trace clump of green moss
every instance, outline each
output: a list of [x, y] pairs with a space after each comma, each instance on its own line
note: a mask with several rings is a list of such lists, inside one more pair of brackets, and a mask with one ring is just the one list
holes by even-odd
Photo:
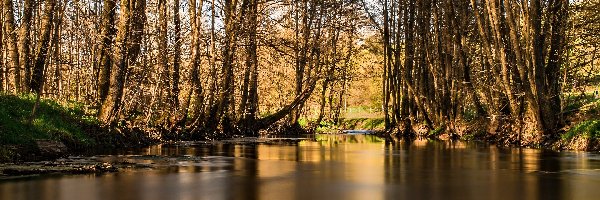
[[581, 136], [585, 138], [596, 139], [600, 139], [600, 120], [586, 120], [574, 126], [561, 136], [563, 140], [570, 140], [576, 137], [577, 136]]

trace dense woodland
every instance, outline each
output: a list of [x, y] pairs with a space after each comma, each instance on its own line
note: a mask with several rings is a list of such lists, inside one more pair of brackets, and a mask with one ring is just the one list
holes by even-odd
[[396, 127], [405, 134], [411, 134], [415, 123], [423, 123], [427, 130], [441, 128], [454, 132], [475, 127], [492, 135], [500, 135], [507, 140], [520, 143], [540, 142], [555, 137], [565, 125], [564, 111], [564, 94], [574, 91], [573, 83], [580, 74], [576, 74], [581, 68], [594, 67], [596, 60], [597, 30], [592, 30], [588, 25], [598, 23], [598, 2], [577, 2], [574, 6], [567, 0], [533, 1], [513, 1], [509, 0], [493, 1], [434, 1], [426, 0], [415, 2], [391, 2], [383, 4], [383, 18], [375, 25], [382, 34], [384, 53], [384, 84], [383, 89], [385, 117], [387, 128]]
[[569, 123], [564, 117], [567, 95], [586, 92], [599, 75], [597, 51], [600, 46], [600, 1], [536, 0], [527, 1], [505, 0], [329, 0], [187, 0], [2, 0], [0, 31], [0, 90], [9, 94], [33, 93], [40, 98], [81, 102], [106, 127], [135, 127], [197, 139], [236, 134], [254, 136], [261, 130], [274, 130], [278, 127], [299, 127], [300, 118], [309, 118], [315, 126], [324, 121], [340, 123], [349, 101], [368, 104], [382, 112], [388, 132], [403, 135], [440, 130], [450, 133], [479, 132], [506, 137], [510, 141], [535, 143], [554, 136]]

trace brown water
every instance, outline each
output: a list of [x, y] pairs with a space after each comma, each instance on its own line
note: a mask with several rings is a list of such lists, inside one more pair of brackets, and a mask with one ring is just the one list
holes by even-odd
[[255, 143], [225, 143], [178, 146], [156, 146], [112, 156], [100, 156], [95, 158], [108, 161], [124, 161], [145, 164], [148, 168], [129, 169], [122, 172], [100, 175], [48, 176], [24, 179], [0, 181], [0, 200], [37, 199], [65, 199], [69, 200], [92, 199], [145, 199], [274, 199], [501, 199], [600, 199], [600, 154], [567, 152], [560, 153], [528, 149], [502, 148], [474, 143], [418, 140], [410, 143], [386, 141], [373, 136], [357, 135], [319, 135], [310, 139], [275, 144]]

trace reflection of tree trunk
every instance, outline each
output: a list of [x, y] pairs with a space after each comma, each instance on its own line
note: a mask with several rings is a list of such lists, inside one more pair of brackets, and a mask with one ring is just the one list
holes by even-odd
[[3, 0], [4, 10], [4, 23], [5, 33], [7, 34], [6, 41], [8, 54], [8, 58], [10, 59], [9, 65], [7, 67], [7, 73], [11, 73], [12, 77], [14, 92], [17, 93], [21, 91], [21, 81], [19, 59], [17, 44], [17, 37], [15, 33], [15, 26], [13, 0]]

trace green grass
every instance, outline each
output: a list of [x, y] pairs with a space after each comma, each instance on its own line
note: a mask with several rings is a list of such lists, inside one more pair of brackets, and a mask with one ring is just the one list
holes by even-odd
[[385, 142], [385, 139], [372, 135], [337, 135], [317, 134], [315, 137], [316, 141], [322, 144], [334, 144], [355, 143], [363, 143], [361, 144], [370, 143], [381, 143]]
[[346, 112], [343, 113], [344, 118], [351, 119], [373, 118], [381, 118], [383, 117], [383, 113], [380, 109], [364, 106], [358, 106], [356, 107], [348, 107], [346, 111]]
[[561, 136], [563, 140], [570, 140], [577, 136], [581, 136], [585, 138], [596, 139], [600, 138], [600, 120], [588, 120], [580, 123], [574, 126]]
[[445, 125], [441, 125], [443, 126], [438, 127], [433, 130], [431, 130], [428, 134], [429, 137], [436, 137], [443, 133], [445, 129]]
[[95, 142], [89, 135], [84, 132], [84, 126], [99, 123], [94, 117], [86, 114], [83, 105], [72, 102], [60, 103], [51, 100], [41, 99], [37, 112], [31, 123], [29, 123], [32, 110], [34, 106], [36, 99], [34, 95], [21, 95], [19, 96], [0, 94], [0, 144], [4, 145], [15, 145], [26, 146], [33, 145], [36, 140], [43, 139], [73, 143], [85, 146], [93, 145]]
[[590, 92], [588, 93], [582, 93], [584, 94], [576, 93], [569, 93], [569, 95], [565, 95], [564, 100], [568, 103], [565, 105], [565, 109], [576, 109], [580, 107], [584, 104], [589, 103], [595, 101], [594, 95]]
[[[336, 132], [341, 129], [348, 130], [382, 130], [385, 128], [384, 119], [382, 118], [355, 118], [353, 119], [343, 119], [340, 125], [336, 125], [331, 122], [327, 121], [322, 121], [315, 131], [317, 133], [327, 133]], [[307, 123], [305, 119], [303, 120], [298, 120], [302, 122]]]

